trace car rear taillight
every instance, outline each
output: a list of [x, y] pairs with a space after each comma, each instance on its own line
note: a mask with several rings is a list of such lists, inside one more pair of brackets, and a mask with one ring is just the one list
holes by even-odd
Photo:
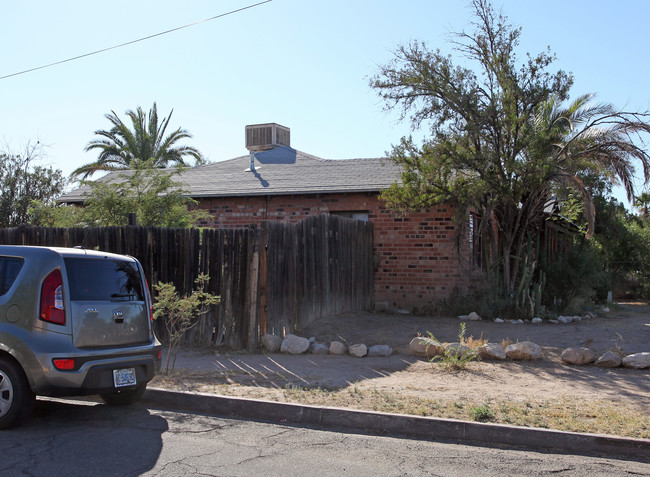
[[61, 370], [74, 370], [75, 368], [75, 363], [74, 359], [65, 358], [63, 359], [55, 358], [54, 360], [53, 358], [53, 363], [56, 369]]
[[57, 269], [50, 273], [43, 282], [41, 293], [40, 314], [41, 319], [48, 322], [61, 325], [65, 325], [65, 313], [63, 299], [63, 285], [61, 272]]

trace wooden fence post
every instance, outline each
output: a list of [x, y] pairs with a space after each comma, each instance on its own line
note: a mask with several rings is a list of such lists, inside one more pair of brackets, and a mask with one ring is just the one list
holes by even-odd
[[258, 318], [259, 334], [262, 336], [267, 333], [267, 307], [268, 265], [268, 250], [269, 228], [269, 223], [265, 221], [261, 223], [261, 229], [259, 237], [259, 263], [258, 276], [259, 274], [258, 287], [259, 291], [258, 296]]
[[248, 320], [248, 335], [246, 341], [246, 349], [251, 352], [257, 349], [260, 332], [258, 321], [259, 280], [260, 258], [260, 234], [258, 230], [253, 228], [248, 230], [248, 245], [247, 250], [248, 274], [246, 286], [248, 294], [247, 300]]

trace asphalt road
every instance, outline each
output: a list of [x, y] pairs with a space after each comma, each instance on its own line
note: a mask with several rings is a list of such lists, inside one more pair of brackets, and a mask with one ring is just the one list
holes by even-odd
[[142, 406], [119, 408], [84, 401], [39, 400], [35, 415], [28, 425], [8, 431], [0, 431], [0, 473], [3, 477], [18, 476], [183, 476], [187, 475], [236, 476], [262, 475], [271, 476], [385, 476], [552, 475], [590, 476], [650, 475], [650, 464], [629, 460], [542, 453], [512, 449], [502, 449], [314, 430], [306, 428], [175, 412], [149, 410]]

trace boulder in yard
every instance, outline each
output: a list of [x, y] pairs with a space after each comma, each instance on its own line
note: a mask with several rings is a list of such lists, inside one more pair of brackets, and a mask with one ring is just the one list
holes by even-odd
[[392, 355], [393, 349], [386, 345], [375, 345], [368, 348], [367, 357], [384, 357]]
[[650, 352], [640, 352], [642, 353], [637, 353], [626, 356], [622, 359], [622, 363], [624, 367], [636, 369], [645, 369], [650, 368]]
[[347, 352], [347, 348], [345, 344], [339, 341], [332, 341], [330, 344], [329, 350], [330, 354], [335, 355], [343, 355]]
[[564, 349], [561, 355], [561, 359], [565, 362], [569, 364], [578, 365], [582, 365], [591, 363], [596, 360], [596, 355], [591, 349], [584, 347], [570, 347], [565, 349]]
[[301, 354], [307, 352], [310, 346], [310, 342], [307, 338], [301, 337], [292, 334], [288, 334], [282, 342], [280, 349], [282, 353], [293, 354]]
[[265, 350], [269, 352], [274, 353], [279, 351], [283, 340], [282, 337], [276, 335], [270, 334], [264, 334], [261, 339], [261, 342]]
[[541, 347], [533, 342], [527, 341], [516, 343], [508, 345], [506, 349], [506, 356], [511, 359], [516, 360], [535, 360], [541, 358]]
[[330, 350], [329, 347], [324, 344], [315, 342], [310, 345], [309, 349], [309, 353], [314, 354], [329, 354]]
[[461, 357], [471, 351], [471, 348], [459, 342], [450, 343], [445, 346], [445, 354], [452, 355], [457, 357]]
[[444, 346], [433, 338], [419, 336], [412, 339], [409, 345], [409, 349], [411, 353], [417, 356], [426, 357], [431, 358], [435, 356], [444, 354]]
[[619, 367], [622, 363], [622, 358], [616, 353], [612, 351], [607, 351], [596, 361], [595, 365], [599, 367], [610, 368], [614, 368]]
[[350, 355], [357, 357], [362, 357], [367, 355], [368, 353], [368, 349], [366, 345], [364, 344], [354, 344], [349, 347], [348, 351]]
[[506, 354], [505, 350], [501, 344], [495, 343], [487, 343], [478, 348], [479, 356], [484, 359], [506, 360]]

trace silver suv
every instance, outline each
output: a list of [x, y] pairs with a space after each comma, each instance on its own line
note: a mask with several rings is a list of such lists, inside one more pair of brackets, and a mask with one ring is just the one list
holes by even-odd
[[59, 396], [98, 394], [109, 404], [123, 405], [133, 403], [142, 396], [148, 383], [160, 368], [161, 347], [152, 329], [152, 302], [140, 263], [132, 257], [82, 249], [17, 246], [0, 246], [0, 429], [14, 426], [31, 414], [36, 395]]

